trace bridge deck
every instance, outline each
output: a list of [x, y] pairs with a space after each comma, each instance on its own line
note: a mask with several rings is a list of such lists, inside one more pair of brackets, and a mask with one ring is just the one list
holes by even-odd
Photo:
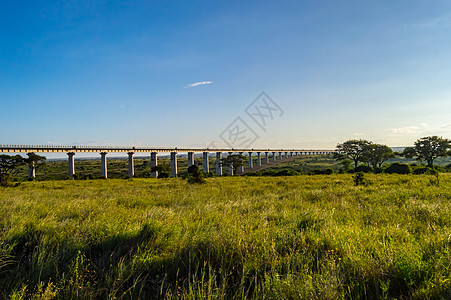
[[244, 152], [242, 153], [249, 152], [255, 153], [260, 152], [304, 152], [317, 152], [330, 153], [335, 152], [335, 150], [313, 149], [251, 149], [219, 148], [182, 148], [174, 147], [176, 148], [162, 147], [126, 147], [104, 146], [57, 146], [35, 145], [0, 145], [0, 153], [64, 153], [74, 152], [75, 153], [85, 153], [118, 152], [127, 153], [131, 152], [135, 153], [144, 152], [168, 152], [166, 153], [174, 152], [178, 153], [197, 152], [207, 152], [211, 153], [218, 152]]

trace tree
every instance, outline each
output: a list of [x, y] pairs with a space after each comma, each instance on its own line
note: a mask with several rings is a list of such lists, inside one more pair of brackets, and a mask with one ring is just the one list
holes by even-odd
[[36, 168], [44, 164], [46, 160], [46, 157], [37, 155], [38, 154], [32, 153], [28, 153], [28, 158], [25, 158], [24, 161], [29, 167], [29, 176], [27, 177], [31, 178], [34, 177], [34, 172]]
[[171, 170], [170, 166], [166, 164], [161, 164], [163, 165], [158, 165], [151, 168], [151, 172], [158, 172], [158, 178], [168, 178], [170, 174]]
[[416, 157], [417, 160], [422, 161], [426, 161], [428, 167], [432, 168], [434, 160], [440, 157], [444, 157], [450, 155], [448, 150], [451, 146], [451, 141], [437, 136], [430, 136], [428, 137], [424, 137], [419, 139], [414, 143], [415, 147], [407, 147], [403, 152], [403, 156], [409, 158]]
[[201, 184], [205, 183], [205, 179], [203, 177], [203, 171], [202, 173], [198, 166], [199, 165], [191, 165], [188, 169], [189, 176], [188, 177], [188, 183], [192, 183]]
[[0, 186], [4, 186], [4, 187], [8, 186], [11, 180], [11, 174], [15, 168], [16, 169], [19, 166], [25, 164], [25, 162], [24, 158], [19, 155], [12, 156], [8, 155], [0, 155]]
[[234, 173], [236, 173], [239, 167], [244, 166], [244, 163], [246, 159], [246, 157], [242, 155], [229, 155], [222, 159], [222, 165], [227, 167], [231, 165], [232, 163], [233, 167]]
[[349, 140], [345, 142], [336, 146], [336, 152], [333, 154], [335, 159], [340, 160], [347, 159], [345, 158], [351, 159], [354, 163], [354, 167], [357, 167], [359, 162], [361, 162], [367, 146], [371, 144], [371, 142], [366, 140]]
[[395, 155], [391, 148], [385, 145], [379, 144], [375, 144], [371, 143], [367, 145], [366, 144], [362, 157], [362, 161], [366, 162], [373, 167], [374, 170], [378, 169], [376, 168], [381, 168], [382, 164], [388, 160], [390, 158], [396, 157], [395, 156]]

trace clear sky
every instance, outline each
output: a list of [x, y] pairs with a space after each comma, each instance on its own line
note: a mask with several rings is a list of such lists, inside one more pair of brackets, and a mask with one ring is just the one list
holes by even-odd
[[[332, 148], [349, 138], [362, 138], [393, 146], [408, 146], [421, 137], [435, 134], [451, 139], [451, 1], [400, 0], [368, 1], [189, 1], [185, 0], [131, 1], [30, 1], [2, 1], [0, 19], [0, 144], [112, 145], [202, 147], [210, 144], [221, 145], [224, 130], [232, 128], [237, 116], [256, 135], [250, 147]], [[264, 91], [280, 109], [261, 127], [246, 113], [246, 109]]]

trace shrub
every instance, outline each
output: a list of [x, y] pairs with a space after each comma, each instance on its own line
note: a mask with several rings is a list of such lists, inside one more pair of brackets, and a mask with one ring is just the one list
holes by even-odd
[[356, 186], [360, 185], [364, 185], [365, 183], [364, 172], [358, 172], [353, 175], [354, 185]]
[[356, 173], [361, 172], [365, 173], [369, 173], [373, 171], [373, 168], [369, 166], [365, 165], [360, 165], [354, 169], [355, 174]]
[[411, 169], [409, 165], [401, 163], [395, 162], [397, 163], [393, 163], [383, 171], [386, 173], [393, 174], [407, 174], [411, 173]]
[[427, 173], [430, 169], [429, 167], [418, 167], [413, 169], [413, 173], [416, 175], [419, 175]]
[[324, 172], [324, 174], [329, 175], [333, 174], [334, 172], [334, 170], [330, 168], [327, 168]]
[[10, 185], [12, 181], [12, 177], [11, 174], [5, 173], [7, 174], [0, 174], [0, 186], [6, 187]]
[[201, 172], [199, 168], [197, 165], [193, 165], [188, 168], [188, 174], [189, 172], [188, 179], [188, 183], [195, 184], [202, 184], [206, 182], [204, 178], [203, 177], [202, 170]]

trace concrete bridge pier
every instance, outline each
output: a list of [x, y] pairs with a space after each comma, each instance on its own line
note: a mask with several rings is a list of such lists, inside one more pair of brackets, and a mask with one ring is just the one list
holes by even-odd
[[229, 165], [229, 169], [228, 174], [231, 176], [235, 175], [234, 174], [234, 167], [233, 163], [230, 163]]
[[222, 153], [220, 152], [216, 152], [216, 175], [221, 176], [222, 174], [222, 161], [221, 163]]
[[285, 158], [288, 158], [288, 152], [283, 153], [285, 154]]
[[177, 152], [171, 152], [170, 156], [170, 160], [171, 176], [169, 177], [177, 177]]
[[268, 164], [269, 162], [269, 152], [265, 152], [265, 164]]
[[106, 178], [107, 178], [107, 160], [106, 155], [109, 153], [105, 152], [101, 152], [101, 177]]
[[283, 159], [282, 158], [282, 152], [279, 152], [279, 160]]
[[208, 158], [209, 153], [207, 152], [203, 152], [203, 171], [206, 173], [210, 172], [209, 171], [209, 156]]
[[253, 168], [252, 153], [253, 152], [249, 152], [248, 154], [249, 158], [249, 164], [248, 164], [250, 169]]
[[276, 161], [276, 152], [272, 152], [273, 155], [272, 158], [273, 161]]
[[[157, 166], [158, 165], [157, 162], [157, 152], [151, 152], [150, 166], [151, 168], [152, 170], [152, 168]], [[151, 170], [151, 177], [157, 178], [158, 176], [158, 171], [154, 171], [153, 173]]]
[[261, 152], [257, 152], [257, 166], [261, 166]]
[[194, 152], [188, 152], [188, 168], [193, 165], [194, 165]]
[[293, 157], [293, 152], [290, 152], [290, 157]]
[[134, 152], [128, 152], [128, 175], [129, 177], [133, 177], [134, 175], [134, 160], [133, 158]]
[[[34, 163], [30, 163], [28, 166], [28, 179], [33, 178], [35, 178], [35, 171], [36, 167], [35, 167]], [[35, 153], [27, 153], [27, 154], [29, 157]]]
[[[239, 166], [237, 174], [238, 173], [244, 173], [244, 165], [240, 165], [242, 166]], [[243, 152], [239, 152], [239, 155], [242, 156], [243, 154]]]
[[69, 152], [67, 153], [68, 157], [68, 176], [71, 178], [73, 178], [75, 173], [74, 163], [74, 159], [75, 153], [73, 152]]

